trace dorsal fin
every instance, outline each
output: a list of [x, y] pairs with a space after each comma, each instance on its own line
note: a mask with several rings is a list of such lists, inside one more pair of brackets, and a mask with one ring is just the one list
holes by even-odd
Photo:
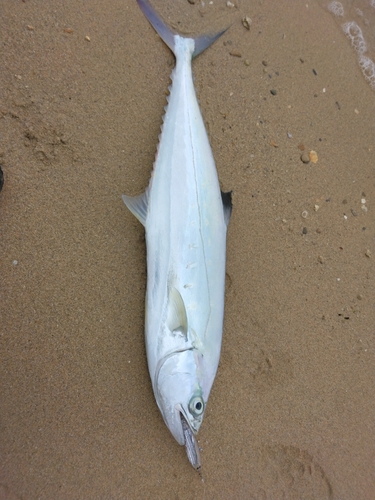
[[227, 226], [228, 226], [232, 210], [232, 191], [226, 192], [222, 192], [221, 190], [221, 195], [222, 199], [224, 214], [224, 219]]
[[179, 291], [172, 285], [169, 290], [168, 301], [168, 312], [167, 321], [168, 327], [172, 333], [183, 335], [187, 341], [188, 327], [187, 316], [185, 306], [183, 300]]
[[145, 226], [146, 222], [148, 207], [148, 195], [149, 189], [147, 188], [145, 192], [138, 196], [133, 197], [125, 195], [122, 195], [122, 199], [128, 208], [139, 221]]

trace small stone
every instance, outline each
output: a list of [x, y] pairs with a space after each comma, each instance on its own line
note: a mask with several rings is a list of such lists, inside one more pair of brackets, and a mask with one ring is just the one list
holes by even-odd
[[280, 146], [273, 140], [271, 140], [270, 143], [270, 145], [276, 148]]
[[85, 38], [85, 40], [90, 42], [91, 41], [90, 37], [86, 35]]
[[195, 4], [195, 0], [188, 0], [189, 3], [193, 5]]
[[248, 66], [250, 65], [250, 62], [247, 58], [244, 62], [245, 65]]
[[303, 143], [301, 143], [298, 145], [298, 149], [301, 151], [304, 151], [305, 149], [305, 147]]
[[353, 216], [357, 216], [358, 214], [352, 209], [351, 208], [351, 212]]
[[277, 96], [277, 91], [275, 89], [271, 89], [270, 93], [275, 96], [276, 94]]
[[263, 66], [267, 67], [268, 66], [268, 62], [264, 60], [263, 59], [262, 64]]
[[242, 57], [242, 54], [240, 52], [233, 50], [235, 51], [231, 51], [230, 54], [232, 56], [240, 58]]
[[361, 294], [358, 294], [357, 297], [358, 300], [362, 300], [362, 298], [363, 298]]
[[319, 205], [315, 204], [314, 206], [314, 210], [316, 213], [319, 209], [320, 208]]
[[303, 227], [302, 232], [304, 235], [307, 234], [308, 231], [306, 227]]
[[64, 28], [64, 32], [69, 34], [73, 33], [74, 30], [71, 28]]
[[324, 260], [322, 256], [318, 256], [318, 259], [317, 259], [320, 264], [323, 264], [324, 262]]
[[252, 19], [251, 21], [250, 17], [246, 16], [242, 19], [242, 23], [244, 27], [248, 30], [250, 30], [250, 27], [252, 23]]
[[33, 31], [35, 29], [34, 26], [31, 25], [27, 25], [27, 29], [31, 31]]
[[371, 257], [371, 253], [370, 249], [367, 249], [365, 252], [365, 256], [369, 258]]
[[300, 158], [303, 163], [308, 164], [310, 161], [309, 155], [307, 153], [303, 153]]
[[316, 152], [312, 150], [312, 151], [309, 152], [309, 158], [312, 163], [316, 164], [318, 160], [318, 156]]
[[362, 198], [361, 201], [362, 204], [365, 204], [366, 203], [366, 199], [364, 198]]

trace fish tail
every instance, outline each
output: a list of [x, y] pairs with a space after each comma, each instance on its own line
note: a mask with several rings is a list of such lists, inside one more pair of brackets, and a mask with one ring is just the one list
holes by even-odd
[[[148, 0], [136, 0], [139, 6], [151, 24], [162, 39], [175, 55], [175, 39], [176, 33], [173, 32], [158, 15]], [[226, 28], [218, 33], [211, 35], [204, 35], [194, 38], [195, 46], [192, 56], [193, 58], [202, 52], [218, 39], [228, 28]]]

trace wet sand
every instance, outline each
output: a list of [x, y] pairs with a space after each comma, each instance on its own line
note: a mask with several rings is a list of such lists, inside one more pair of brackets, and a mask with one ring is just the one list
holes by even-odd
[[[306, 499], [373, 500], [375, 491], [374, 414], [374, 158], [375, 94], [363, 78], [350, 44], [327, 11], [313, 1], [243, 1], [232, 9], [217, 0], [211, 5], [154, 1], [160, 14], [183, 33], [213, 32], [233, 23], [226, 34], [194, 62], [195, 82], [223, 190], [233, 190], [233, 211], [228, 234], [226, 308], [221, 362], [200, 433], [204, 482], [189, 464], [184, 451], [169, 433], [156, 406], [147, 369], [143, 334], [146, 267], [143, 228], [122, 203], [121, 193], [140, 194], [148, 184], [174, 59], [133, 1], [3, 1], [0, 29], [2, 44], [1, 59], [0, 156], [6, 182], [0, 197], [1, 292], [0, 313], [0, 500], [119, 499]], [[319, 155], [317, 163], [302, 163], [300, 156], [313, 150]], [[243, 15], [252, 18], [250, 31], [240, 23]]]

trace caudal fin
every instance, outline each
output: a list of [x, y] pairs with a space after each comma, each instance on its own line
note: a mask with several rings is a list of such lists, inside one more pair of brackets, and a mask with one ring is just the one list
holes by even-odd
[[[168, 27], [155, 11], [148, 0], [136, 0], [139, 6], [151, 24], [159, 35], [172, 51], [174, 54], [175, 38], [176, 34]], [[195, 45], [195, 49], [192, 56], [195, 57], [206, 49], [222, 35], [228, 28], [226, 29], [218, 33], [211, 35], [204, 35], [194, 38]]]

